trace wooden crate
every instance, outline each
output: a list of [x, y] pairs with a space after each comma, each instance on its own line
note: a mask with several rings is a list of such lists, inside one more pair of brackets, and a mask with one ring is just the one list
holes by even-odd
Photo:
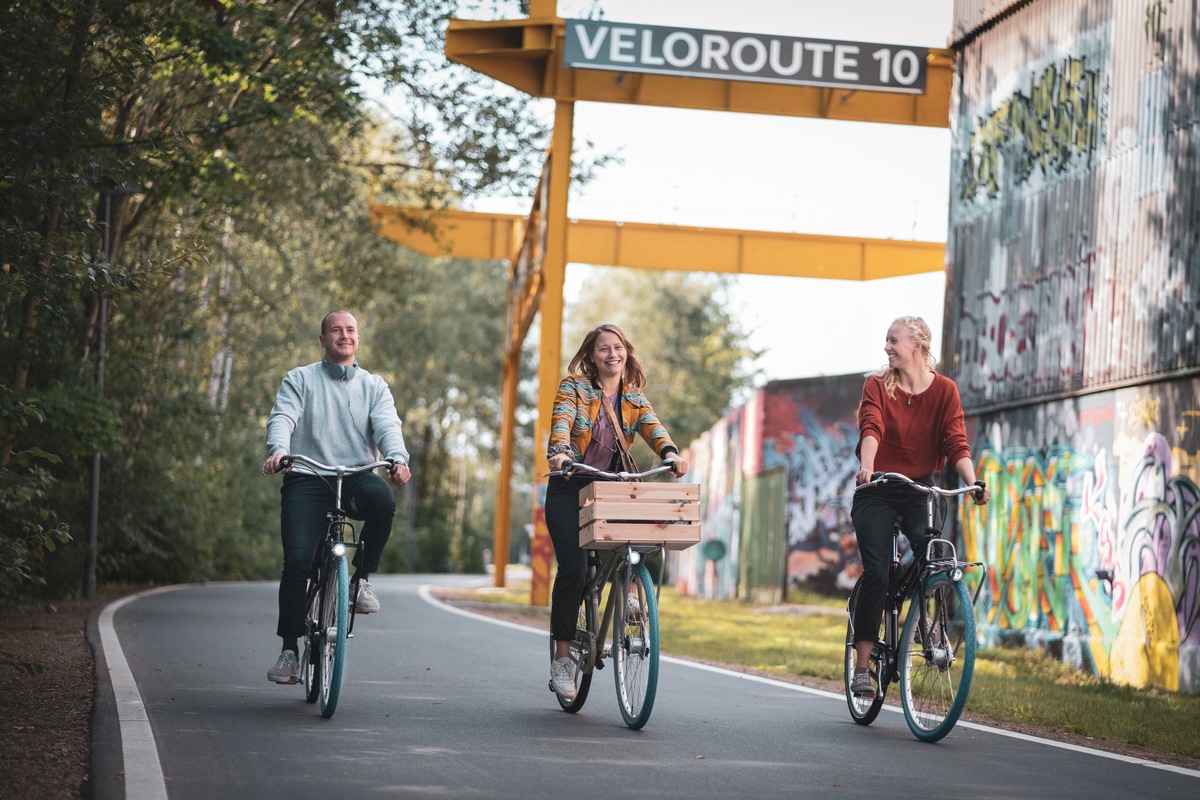
[[700, 538], [699, 485], [659, 482], [636, 482], [594, 481], [580, 491], [580, 546], [589, 549], [613, 549], [628, 543], [652, 545], [659, 544], [670, 550], [682, 550], [698, 543]]

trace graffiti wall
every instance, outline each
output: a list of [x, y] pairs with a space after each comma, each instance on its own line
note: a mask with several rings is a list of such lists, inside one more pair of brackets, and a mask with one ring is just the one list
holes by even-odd
[[1134, 685], [1200, 693], [1200, 554], [1196, 455], [1200, 352], [1200, 109], [1200, 33], [1191, 4], [1143, 0], [1039, 0], [1019, 5], [955, 1], [956, 90], [951, 111], [953, 164], [947, 249], [948, 283], [943, 352], [953, 354], [945, 369], [959, 387], [973, 432], [977, 468], [999, 501], [985, 512], [964, 503], [958, 524], [966, 549], [989, 566], [980, 606], [981, 630], [989, 640], [1044, 646], [1083, 669]]
[[1093, 0], [1036, 0], [984, 24], [970, 2], [956, 6], [956, 90], [951, 115], [953, 167], [947, 252], [951, 275], [942, 352], [955, 354], [948, 373], [957, 380], [967, 412], [1167, 376], [1200, 366], [1200, 177], [1197, 173], [1200, 33], [1191, 4], [1141, 0], [1116, 3]]
[[861, 569], [850, 517], [850, 501], [858, 462], [855, 455], [858, 433], [855, 415], [865, 376], [857, 374], [768, 383], [763, 392], [761, 455], [763, 469], [782, 468], [787, 472], [784, 521], [786, 528], [786, 585], [806, 583], [828, 593], [849, 592]]
[[[736, 410], [703, 435], [689, 449], [693, 478], [702, 485], [702, 545], [674, 556], [674, 584], [685, 592], [711, 597], [784, 598], [787, 587], [806, 583], [832, 593], [848, 592], [860, 571], [849, 509], [857, 462], [854, 452], [858, 437], [855, 414], [864, 378], [861, 374], [767, 383], [744, 408]], [[782, 487], [783, 498], [754, 497], [762, 507], [757, 515], [747, 513], [742, 504], [749, 495], [749, 482], [756, 481], [755, 488]], [[744, 563], [752, 559], [779, 558], [781, 553], [785, 564]], [[782, 516], [783, 532], [761, 528]], [[785, 474], [780, 482], [762, 477], [778, 472]], [[769, 512], [778, 504], [782, 504], [782, 515]], [[704, 553], [722, 555], [718, 561], [707, 558]], [[716, 538], [721, 546], [704, 544]]]
[[981, 633], [991, 642], [1014, 641], [1048, 647], [1081, 669], [1125, 683], [1200, 694], [1200, 414], [1200, 378], [1106, 392], [980, 418], [976, 446], [979, 474], [993, 490], [994, 501], [985, 512], [965, 503], [960, 518], [965, 553], [989, 566], [978, 610]]
[[701, 484], [701, 540], [700, 545], [669, 555], [671, 582], [683, 593], [710, 598], [731, 599], [737, 597], [741, 523], [740, 502], [746, 449], [743, 441], [744, 423], [748, 410], [752, 415], [755, 407], [751, 404], [729, 414], [690, 446], [687, 455], [691, 466], [686, 480]]

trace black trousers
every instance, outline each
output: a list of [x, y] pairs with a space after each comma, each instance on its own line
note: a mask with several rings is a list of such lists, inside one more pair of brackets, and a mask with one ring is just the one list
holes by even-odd
[[558, 569], [551, 595], [550, 631], [553, 639], [561, 641], [572, 640], [575, 635], [579, 606], [582, 600], [586, 576], [587, 552], [579, 546], [579, 494], [582, 488], [595, 479], [575, 474], [569, 481], [560, 476], [551, 476], [547, 488], [545, 507], [546, 524], [554, 548]]
[[880, 629], [892, 553], [891, 533], [898, 514], [902, 519], [902, 529], [912, 548], [915, 557], [923, 557], [929, 539], [926, 494], [905, 484], [893, 483], [865, 488], [855, 492], [851, 512], [863, 568], [859, 583], [859, 594], [853, 621], [855, 641], [876, 641]]
[[[281, 538], [284, 556], [279, 591], [279, 611], [277, 635], [286, 637], [303, 636], [306, 593], [317, 548], [328, 526], [327, 512], [333, 500], [332, 479], [289, 472], [284, 478], [281, 493]], [[342, 491], [343, 505], [349, 517], [363, 522], [359, 535], [360, 544], [352, 562], [360, 574], [370, 574], [378, 569], [380, 557], [390, 534], [396, 507], [395, 494], [385, 479], [372, 471], [344, 476]]]

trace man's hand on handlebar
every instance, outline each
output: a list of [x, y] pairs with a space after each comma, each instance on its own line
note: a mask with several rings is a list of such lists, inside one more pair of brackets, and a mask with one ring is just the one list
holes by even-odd
[[406, 484], [411, 478], [411, 471], [407, 465], [399, 463], [394, 463], [392, 467], [387, 470], [388, 478], [394, 483], [398, 485]]
[[281, 469], [283, 460], [287, 457], [284, 455], [276, 454], [268, 457], [264, 462], [262, 466], [262, 475], [273, 475]]

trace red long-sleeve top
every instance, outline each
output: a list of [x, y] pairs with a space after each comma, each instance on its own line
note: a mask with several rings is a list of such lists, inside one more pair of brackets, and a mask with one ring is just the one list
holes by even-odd
[[917, 395], [910, 395], [897, 387], [895, 399], [887, 397], [882, 376], [872, 374], [865, 380], [859, 411], [860, 442], [855, 454], [861, 457], [861, 441], [869, 435], [880, 441], [874, 465], [876, 471], [898, 472], [912, 478], [928, 475], [945, 467], [948, 459], [952, 465], [964, 457], [970, 457], [960, 397], [955, 382], [937, 373], [929, 388]]

